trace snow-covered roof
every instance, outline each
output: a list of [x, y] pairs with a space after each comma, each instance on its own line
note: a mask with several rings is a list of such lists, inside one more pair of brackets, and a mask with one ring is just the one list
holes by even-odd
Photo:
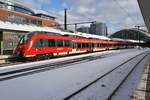
[[95, 35], [91, 34], [78, 32], [76, 33], [67, 32], [57, 29], [49, 27], [43, 27], [32, 25], [19, 24], [8, 22], [6, 22], [0, 21], [0, 29], [7, 30], [22, 31], [27, 32], [38, 31], [42, 31], [56, 33], [62, 35], [71, 35], [83, 37], [90, 38], [95, 38], [105, 40], [111, 40], [111, 39], [104, 36]]
[[0, 29], [8, 30], [21, 31], [29, 32], [30, 31], [50, 31], [50, 28], [52, 32], [54, 30], [52, 28], [42, 27], [37, 26], [33, 25], [19, 24], [8, 22], [6, 22], [0, 21]]
[[148, 32], [138, 29], [134, 28], [134, 29], [131, 30], [135, 30], [140, 32], [149, 37], [150, 37], [150, 33], [149, 35]]
[[37, 14], [41, 14], [52, 17], [56, 18], [57, 15], [52, 12], [49, 12], [41, 10], [37, 10], [33, 9], [34, 13]]
[[[139, 40], [135, 40], [127, 39], [113, 38], [111, 38], [112, 40], [117, 41], [122, 41], [135, 43], [139, 43]], [[141, 40], [140, 43], [145, 43], [145, 42]]]
[[[135, 40], [127, 40], [127, 41], [135, 43], [139, 43], [139, 41]], [[145, 43], [145, 41], [140, 40], [140, 43]]]
[[31, 13], [32, 14], [34, 14], [34, 11], [30, 8], [24, 5], [19, 2], [18, 2], [11, 0], [0, 0], [0, 2], [1, 2], [7, 5], [12, 6], [13, 5], [15, 7], [23, 9]]

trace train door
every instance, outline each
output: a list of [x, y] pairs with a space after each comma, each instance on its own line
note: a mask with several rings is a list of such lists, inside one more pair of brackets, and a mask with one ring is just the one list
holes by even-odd
[[72, 42], [72, 52], [76, 52], [77, 50], [77, 43], [76, 42]]

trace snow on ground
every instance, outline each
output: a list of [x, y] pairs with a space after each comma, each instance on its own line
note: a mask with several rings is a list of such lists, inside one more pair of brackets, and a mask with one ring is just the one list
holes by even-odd
[[15, 65], [4, 67], [0, 67], [0, 73], [8, 72], [9, 71], [22, 69], [32, 67], [43, 65], [52, 63], [61, 62], [62, 61], [74, 59], [83, 57], [92, 56], [102, 55], [105, 56], [110, 56], [116, 54], [114, 55], [127, 52], [133, 52], [137, 50], [138, 49], [125, 49], [123, 50], [112, 50], [101, 52], [92, 53], [88, 54], [81, 55], [71, 56], [66, 57], [58, 58], [47, 60], [34, 62], [22, 64]]
[[[120, 54], [96, 60], [70, 66], [57, 69], [29, 75], [0, 82], [0, 98], [3, 100], [61, 100], [67, 96], [68, 96], [89, 83], [97, 78], [101, 76], [118, 65], [133, 57], [138, 54], [149, 50], [138, 50], [132, 49], [127, 52], [123, 52], [123, 54]], [[111, 83], [115, 81], [111, 80], [109, 82], [111, 81]], [[109, 91], [108, 88], [105, 92]], [[109, 81], [109, 78], [105, 79]], [[118, 78], [121, 79], [121, 78], [122, 77]]]
[[[145, 56], [145, 54], [137, 57], [133, 60], [128, 63], [127, 63], [120, 68], [114, 71], [110, 74], [100, 80], [101, 81], [96, 82], [96, 83], [85, 90], [83, 91], [79, 94], [73, 97], [71, 100], [107, 100], [108, 98], [115, 89], [122, 81], [127, 75], [130, 71], [136, 64], [138, 62], [142, 59], [141, 58]], [[133, 87], [130, 87], [132, 88], [126, 86], [126, 90], [129, 90], [133, 89]], [[118, 97], [118, 100], [130, 100], [128, 99], [123, 99]], [[125, 94], [129, 97], [128, 98], [130, 97], [127, 95], [129, 92], [129, 91]], [[111, 100], [115, 100], [117, 99], [113, 99]]]
[[[136, 88], [141, 78], [142, 73], [143, 75], [144, 68], [148, 62], [149, 64], [150, 62], [150, 55], [146, 57], [145, 60], [142, 61], [133, 72], [124, 83], [121, 87], [117, 93], [116, 91], [116, 93], [112, 98], [112, 100], [120, 100], [120, 99], [121, 98], [121, 100], [129, 100], [132, 98]], [[143, 94], [142, 96], [144, 96]], [[123, 97], [122, 99], [121, 97]]]

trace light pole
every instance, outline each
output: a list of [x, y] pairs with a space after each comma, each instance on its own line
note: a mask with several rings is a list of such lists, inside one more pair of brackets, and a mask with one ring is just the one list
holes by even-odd
[[139, 29], [140, 31], [140, 27], [145, 27], [145, 25], [138, 25], [134, 27], [137, 27], [138, 31], [138, 37], [139, 47], [140, 45], [140, 40], [141, 42], [140, 34]]
[[72, 23], [68, 24], [64, 21], [66, 23], [58, 25], [61, 26], [63, 25], [65, 30], [67, 30], [67, 25], [74, 25], [75, 27], [75, 32], [77, 28], [77, 25], [81, 24], [79, 25], [84, 24], [93, 23], [97, 22], [95, 21], [84, 22]]
[[64, 14], [64, 29], [67, 30], [67, 9], [65, 7]]

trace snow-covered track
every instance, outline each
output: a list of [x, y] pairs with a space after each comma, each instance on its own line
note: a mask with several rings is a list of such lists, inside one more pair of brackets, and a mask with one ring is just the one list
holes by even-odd
[[[11, 99], [18, 100], [110, 100], [108, 99], [117, 100], [129, 100], [126, 97], [130, 97], [132, 95], [126, 94], [133, 92], [133, 83], [138, 83], [137, 78], [133, 77], [132, 79], [131, 76], [133, 76], [140, 77], [143, 67], [144, 62], [146, 62], [149, 54], [150, 53], [150, 49], [139, 49], [135, 50], [129, 50], [128, 52], [116, 53], [115, 55], [109, 56], [111, 55], [106, 56], [107, 54], [102, 55], [98, 54], [91, 56], [92, 55], [88, 56], [90, 58], [85, 58], [85, 59], [78, 62], [72, 63], [65, 65], [60, 64], [60, 68], [59, 69], [59, 65], [55, 68], [51, 70], [50, 68], [43, 68], [41, 71], [31, 70], [31, 73], [27, 75], [28, 71], [24, 73], [18, 73], [18, 75], [24, 74], [24, 75], [13, 78], [8, 79], [0, 81], [0, 94], [1, 92], [0, 98], [4, 100], [13, 100]], [[31, 64], [25, 64], [21, 66], [23, 67], [18, 66], [17, 68], [17, 65], [12, 67], [10, 66], [5, 69], [0, 71], [2, 73], [15, 70], [18, 69], [33, 67], [33, 65], [40, 66], [50, 63], [48, 60], [46, 64], [45, 60], [43, 63], [39, 62]], [[64, 58], [62, 59], [59, 58], [59, 62], [62, 61], [68, 60]], [[58, 62], [58, 58], [57, 60], [52, 60], [50, 61], [54, 63], [56, 61]], [[126, 92], [124, 89], [122, 93], [122, 90], [124, 88], [130, 92]], [[16, 74], [9, 74], [13, 76]], [[129, 81], [129, 79], [131, 84], [126, 84], [130, 82]], [[74, 57], [70, 60], [75, 59]], [[80, 57], [77, 58], [81, 58], [81, 55]], [[3, 77], [2, 75], [1, 78]]]
[[[80, 95], [84, 94], [84, 91], [89, 91], [85, 89], [89, 89], [90, 87], [90, 86], [94, 85], [101, 80], [106, 77], [106, 78], [112, 74], [112, 73], [116, 73], [116, 70], [121, 69], [121, 67], [128, 65], [128, 63], [133, 62], [135, 61], [132, 61], [136, 59], [138, 60], [137, 61], [134, 65], [133, 67], [132, 65], [129, 71], [128, 69], [125, 75], [121, 75], [124, 76], [119, 83], [115, 85], [115, 89], [113, 86], [113, 90], [109, 90], [111, 91], [109, 95], [105, 97], [104, 98], [106, 99], [99, 98], [99, 100], [112, 100], [112, 97], [122, 85], [126, 80], [128, 77], [133, 71], [141, 61], [145, 59], [145, 57], [149, 55], [150, 54], [149, 50], [148, 52], [144, 52], [135, 56], [131, 58], [119, 65], [109, 71], [96, 79], [88, 84], [77, 91], [73, 93], [65, 98], [63, 99], [66, 100], [80, 100], [79, 97], [80, 99]], [[101, 87], [105, 87], [106, 86], [104, 81], [103, 80], [104, 84], [101, 85]], [[83, 98], [81, 96], [82, 100], [85, 100], [84, 95]], [[98, 100], [93, 98], [91, 99], [88, 100]], [[138, 59], [136, 58], [140, 58]], [[102, 90], [101, 92], [103, 92]]]
[[8, 62], [6, 63], [0, 64], [0, 67], [12, 66], [13, 65], [22, 64], [24, 62]]
[[[0, 66], [6, 67], [7, 70], [9, 68], [9, 66], [17, 65], [16, 69], [15, 67], [11, 67], [10, 69], [5, 71], [5, 67], [4, 70], [0, 70], [0, 81], [2, 81], [15, 78], [23, 76], [32, 74], [41, 72], [51, 70], [60, 68], [64, 67], [68, 67], [70, 65], [79, 64], [85, 62], [91, 61], [103, 58], [108, 57], [115, 55], [118, 55], [123, 52], [116, 51], [118, 52], [116, 53], [115, 54], [112, 50], [112, 52], [104, 53], [103, 55], [103, 53], [99, 55], [97, 55], [97, 53], [83, 55], [77, 56], [75, 56], [75, 59], [73, 55], [71, 59], [70, 59], [66, 57], [67, 58], [66, 60], [62, 60], [51, 63], [47, 63], [41, 64], [40, 63], [36, 65], [36, 63], [37, 63], [39, 62], [35, 62], [36, 67], [32, 64], [24, 63], [26, 67], [24, 67], [21, 65], [18, 64], [23, 64], [22, 62], [14, 63], [3, 64]], [[123, 51], [125, 53], [128, 51], [125, 51], [127, 50]], [[58, 58], [54, 59], [54, 60], [58, 60], [56, 59]], [[61, 57], [60, 59], [62, 59]], [[42, 60], [41, 62], [43, 62]], [[8, 65], [8, 68], [7, 67]]]
[[49, 70], [57, 69], [58, 68], [67, 67], [67, 66], [76, 64], [87, 61], [88, 60], [92, 58], [89, 56], [86, 57], [84, 57], [75, 59], [67, 60], [60, 62], [53, 63], [49, 64], [42, 65], [33, 67], [25, 68], [17, 70], [10, 71], [8, 72], [0, 73], [0, 81], [2, 81], [14, 78], [23, 76], [32, 74], [41, 72]]

